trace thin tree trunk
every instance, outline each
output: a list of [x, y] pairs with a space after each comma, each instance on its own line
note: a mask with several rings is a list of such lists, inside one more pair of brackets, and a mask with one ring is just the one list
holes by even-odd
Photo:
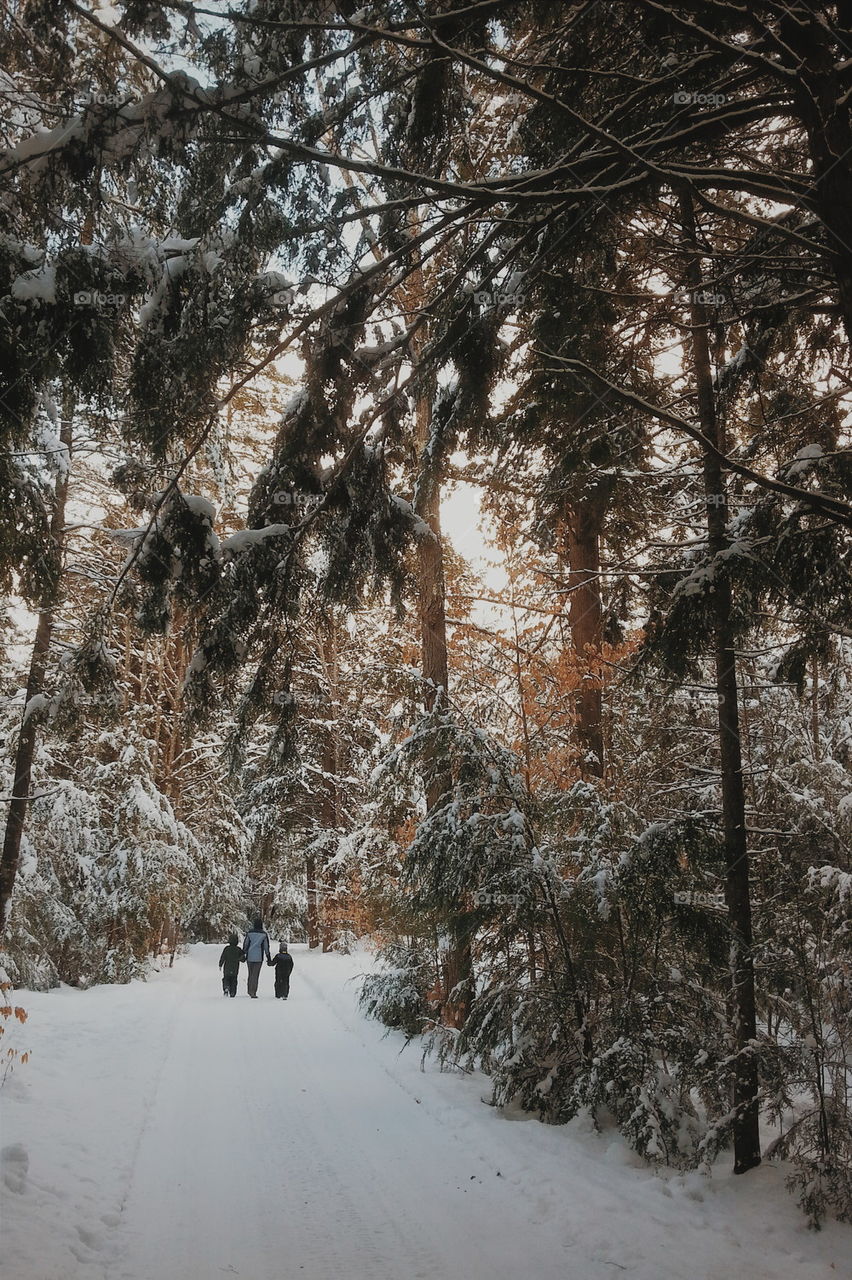
[[[337, 782], [340, 772], [340, 744], [336, 727], [325, 729], [322, 753], [324, 800], [324, 825], [327, 830], [338, 831], [340, 824], [339, 799]], [[339, 662], [335, 616], [330, 615], [321, 630], [321, 655], [332, 713], [330, 718], [336, 726], [340, 705], [339, 676]], [[323, 893], [320, 930], [323, 953], [333, 948], [337, 923], [336, 903], [337, 871], [328, 866], [326, 861], [320, 870]]]
[[513, 566], [510, 565], [508, 569], [510, 580], [512, 621], [514, 645], [514, 663], [522, 738], [524, 749], [524, 777], [527, 791], [532, 792], [532, 756], [526, 700], [526, 692], [523, 679], [523, 669], [515, 599], [515, 584]]
[[[427, 463], [417, 488], [415, 507], [418, 516], [428, 525], [432, 536], [422, 536], [418, 542], [418, 598], [422, 662], [426, 708], [430, 711], [446, 700], [448, 685], [448, 657], [443, 556], [440, 520], [440, 482]], [[447, 922], [448, 937], [442, 958], [443, 976], [443, 1017], [448, 1024], [460, 1028], [467, 1019], [472, 993], [472, 962], [469, 936], [455, 911]], [[419, 455], [423, 457], [429, 441], [431, 426], [431, 404], [428, 396], [422, 394], [418, 399], [416, 417], [416, 441]], [[426, 802], [430, 811], [438, 804], [448, 788], [450, 780], [433, 770], [426, 791]]]
[[[514, 641], [514, 661], [524, 753], [524, 772], [525, 784], [528, 792], [532, 792], [532, 753], [529, 728], [529, 721], [526, 708], [526, 693], [523, 680], [523, 669], [515, 599], [515, 582], [514, 567], [510, 561], [508, 568], [511, 591], [511, 606]], [[525, 930], [527, 954], [527, 966], [530, 983], [535, 985], [536, 973], [535, 939], [532, 930]]]
[[309, 948], [314, 949], [320, 946], [319, 918], [317, 892], [317, 876], [316, 859], [314, 855], [307, 855], [306, 860], [306, 886], [307, 894], [306, 927]]
[[67, 451], [67, 467], [57, 476], [50, 532], [56, 559], [56, 574], [53, 585], [40, 607], [27, 683], [25, 707], [16, 752], [12, 793], [6, 823], [0, 869], [0, 935], [4, 931], [19, 864], [22, 839], [29, 802], [33, 763], [37, 741], [37, 717], [31, 713], [31, 700], [44, 692], [49, 651], [55, 623], [55, 610], [60, 598], [62, 579], [62, 565], [65, 542], [65, 517], [69, 480], [75, 403], [69, 392], [63, 400], [60, 439]]
[[[170, 681], [169, 701], [172, 723], [166, 744], [165, 758], [163, 763], [164, 789], [180, 813], [180, 782], [173, 772], [180, 748], [182, 727], [179, 706], [180, 690], [188, 663], [181, 635], [177, 634], [175, 641], [175, 670], [169, 671]], [[168, 663], [168, 650], [162, 654], [163, 664]]]
[[126, 674], [126, 680], [122, 703], [122, 710], [126, 713], [129, 709], [131, 697], [131, 683], [136, 677], [135, 666], [132, 642], [133, 638], [130, 614], [125, 617], [125, 637], [124, 670]]
[[[737, 1056], [734, 1085], [734, 1173], [744, 1173], [760, 1163], [758, 1076], [756, 1053], [756, 1005], [753, 960], [749, 868], [739, 715], [738, 683], [730, 585], [718, 577], [714, 587], [714, 655], [720, 751], [723, 825], [726, 863], [726, 896], [731, 945], [734, 1027]], [[687, 281], [690, 289], [691, 339], [700, 427], [709, 444], [723, 453], [726, 449], [723, 430], [716, 414], [708, 333], [709, 317], [701, 298], [702, 270], [690, 193], [682, 194], [679, 201], [686, 242], [692, 253], [687, 262]], [[706, 448], [703, 463], [709, 549], [717, 574], [721, 572], [720, 554], [728, 547], [726, 481], [716, 453]]]
[[165, 773], [163, 742], [162, 743], [164, 711], [164, 655], [161, 647], [158, 655], [155, 703], [156, 710], [152, 740], [154, 745], [154, 767], [155, 783], [161, 789]]
[[139, 680], [139, 700], [140, 704], [146, 701], [147, 697], [148, 677], [148, 640], [146, 636], [142, 642], [142, 655]]
[[819, 659], [815, 653], [811, 661], [811, 732], [813, 744], [814, 757], [817, 762], [821, 762], [820, 723], [819, 700]]
[[604, 747], [602, 721], [602, 691], [601, 666], [603, 613], [600, 589], [600, 537], [607, 506], [607, 495], [600, 494], [572, 504], [566, 524], [566, 550], [569, 567], [568, 584], [570, 590], [568, 619], [574, 653], [580, 674], [580, 684], [574, 696], [580, 768], [583, 777], [604, 778]]
[[[423, 536], [418, 541], [418, 602], [424, 679], [426, 683], [425, 700], [427, 709], [432, 710], [439, 698], [445, 700], [448, 684], [448, 662], [443, 555], [440, 521], [440, 481], [435, 476], [421, 476], [417, 491], [416, 513], [429, 527], [433, 536]], [[421, 455], [428, 445], [431, 422], [431, 407], [427, 396], [420, 396], [417, 405], [417, 448]]]

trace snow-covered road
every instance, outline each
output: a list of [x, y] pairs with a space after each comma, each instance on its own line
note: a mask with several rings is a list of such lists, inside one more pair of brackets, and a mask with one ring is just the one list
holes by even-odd
[[6, 1280], [209, 1280], [230, 1275], [258, 1280], [428, 1280], [603, 1280], [624, 1273], [636, 1280], [715, 1280], [748, 1273], [750, 1280], [811, 1279], [847, 1275], [852, 1232], [835, 1224], [811, 1234], [783, 1186], [783, 1171], [767, 1167], [736, 1181], [723, 1168], [713, 1180], [651, 1173], [614, 1134], [599, 1135], [583, 1120], [558, 1129], [481, 1105], [484, 1081], [420, 1070], [415, 1048], [399, 1056], [401, 1040], [358, 1016], [351, 977], [366, 965], [366, 957], [320, 956], [296, 947], [292, 995], [286, 1004], [272, 998], [272, 972], [263, 969], [259, 1000], [238, 999], [223, 999], [216, 969], [219, 947], [198, 947], [146, 983], [16, 996], [31, 1014], [14, 1043], [34, 1051], [30, 1063], [16, 1068], [3, 1087], [0, 1186], [3, 1230], [0, 1264]]

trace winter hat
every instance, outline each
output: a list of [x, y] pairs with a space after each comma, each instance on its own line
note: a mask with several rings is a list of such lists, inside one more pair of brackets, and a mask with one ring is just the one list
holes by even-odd
[[255, 930], [261, 930], [263, 926], [261, 917], [256, 917], [253, 922], [252, 928]]
[[236, 945], [238, 942], [238, 936], [236, 932], [231, 932], [228, 940], [230, 945]]
[[282, 941], [280, 944], [279, 950], [285, 952], [287, 951], [288, 947], [287, 943]]

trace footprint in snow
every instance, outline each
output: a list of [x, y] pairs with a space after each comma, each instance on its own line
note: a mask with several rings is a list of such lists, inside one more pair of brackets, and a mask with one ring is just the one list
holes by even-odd
[[99, 1251], [102, 1247], [102, 1243], [100, 1237], [94, 1232], [77, 1224], [76, 1231], [80, 1241], [90, 1249], [94, 1251]]
[[27, 1177], [29, 1165], [28, 1153], [23, 1145], [19, 1143], [7, 1146], [0, 1151], [0, 1167], [3, 1182], [9, 1191], [18, 1194], [25, 1194]]

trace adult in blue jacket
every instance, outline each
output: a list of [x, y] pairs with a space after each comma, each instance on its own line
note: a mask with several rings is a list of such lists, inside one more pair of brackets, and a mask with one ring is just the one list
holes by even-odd
[[269, 963], [271, 959], [269, 936], [263, 928], [262, 920], [256, 917], [250, 931], [246, 933], [243, 944], [243, 957], [247, 964], [248, 974], [248, 995], [252, 998], [257, 998], [257, 989], [259, 975], [264, 959]]

